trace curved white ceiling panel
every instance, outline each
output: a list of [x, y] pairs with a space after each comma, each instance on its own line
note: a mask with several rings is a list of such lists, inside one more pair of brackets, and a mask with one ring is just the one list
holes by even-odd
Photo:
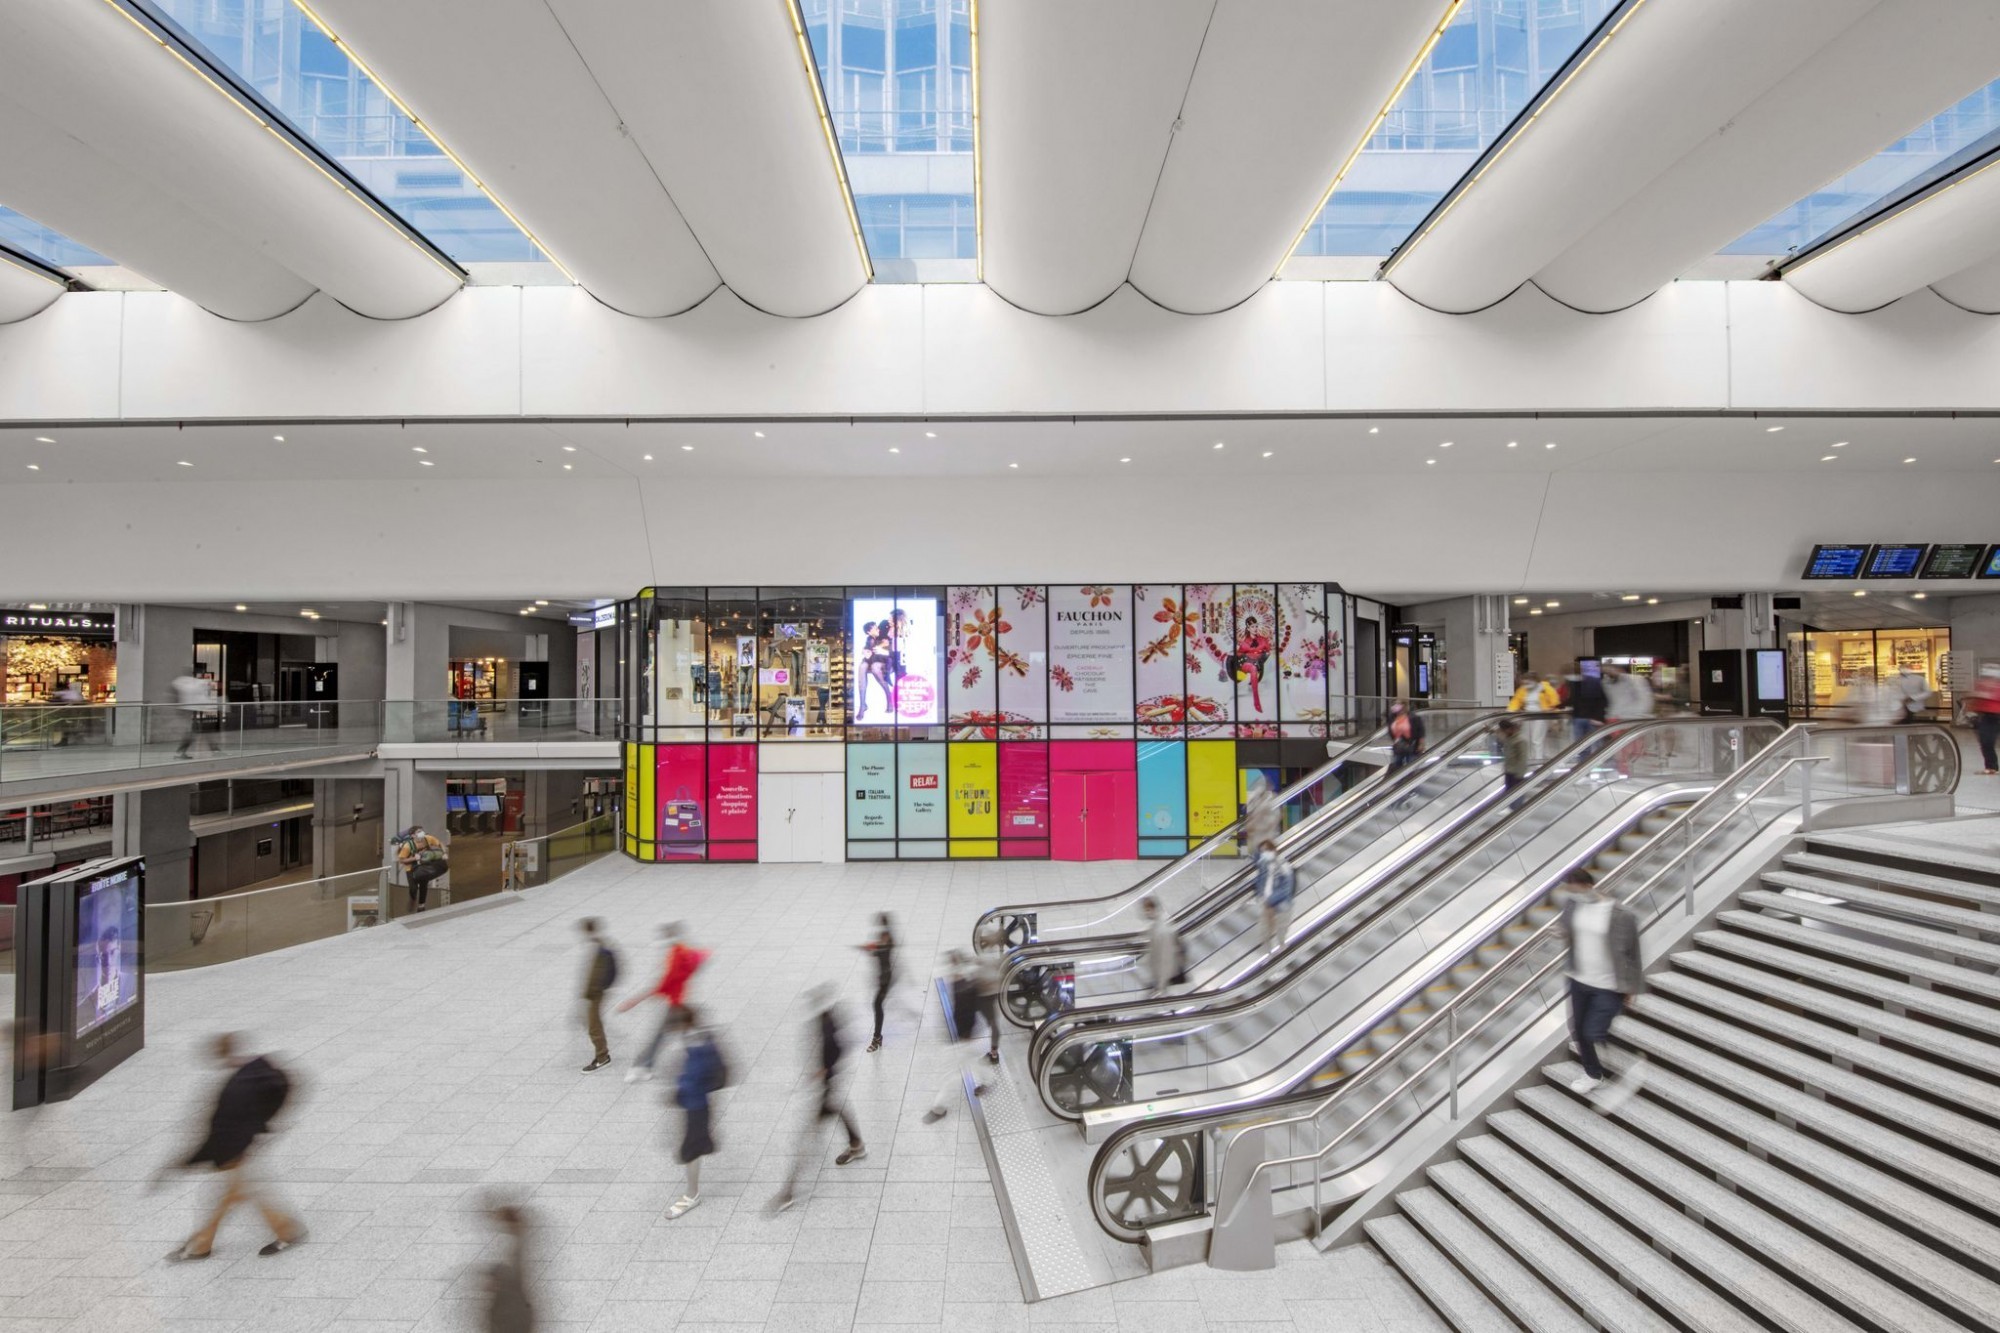
[[0, 255], [0, 323], [11, 323], [31, 316], [46, 308], [65, 290], [65, 286], [34, 270], [15, 263], [4, 255]]
[[2000, 254], [1930, 284], [1937, 294], [1965, 309], [1984, 314], [2000, 314]]
[[596, 297], [625, 314], [662, 317], [688, 309], [713, 291], [720, 280], [685, 222], [547, 6], [540, 0], [314, 0], [314, 7], [327, 24], [545, 246]]
[[549, 0], [549, 4], [720, 275], [736, 294], [759, 309], [786, 316], [809, 316], [839, 305], [868, 279], [808, 70], [786, 6], [779, 0]]
[[1517, 136], [1501, 141], [1500, 155], [1394, 258], [1387, 275], [1400, 290], [1433, 309], [1463, 313], [1492, 304], [1526, 281], [1789, 73], [1812, 52], [1875, 6], [1876, 0], [1651, 0], [1612, 18], [1615, 31], [1570, 79]]
[[1447, 9], [1445, 0], [1218, 0], [1131, 270], [1131, 282], [1150, 298], [1178, 312], [1205, 313], [1227, 308], [1249, 297], [1273, 275], [1350, 154], [1356, 150]]
[[982, 161], [983, 267], [986, 283], [1015, 305], [1043, 314], [1071, 314], [1101, 301], [1126, 279], [1215, 0], [1108, 0], [1080, 7], [1065, 0], [1011, 0], [982, 7], [980, 39], [980, 144]]
[[1986, 262], [2000, 254], [2000, 163], [1974, 173], [1834, 245], [1784, 273], [1785, 281], [1815, 302], [1838, 311], [1856, 312], [1874, 309], [1936, 282], [1940, 294], [1976, 309], [1987, 308], [1981, 303]]
[[[15, 103], [32, 107], [51, 125], [132, 177], [364, 315], [401, 319], [433, 307], [459, 287], [458, 276], [276, 136], [119, 10], [101, 0], [53, 0], [44, 4], [0, 6], [0, 86]], [[136, 268], [139, 256], [81, 226], [75, 230]]]
[[1795, 200], [1805, 196], [1990, 80], [2000, 65], [2000, 9], [1982, 0], [1887, 0], [1838, 35], [1769, 92], [1714, 129], [1707, 140], [1640, 191], [1535, 277], [1547, 292], [1580, 309], [1616, 310], [1643, 298]]

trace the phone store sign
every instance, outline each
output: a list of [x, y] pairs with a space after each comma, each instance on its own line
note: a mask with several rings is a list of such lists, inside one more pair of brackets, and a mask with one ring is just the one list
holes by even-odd
[[17, 636], [40, 635], [113, 638], [116, 632], [116, 617], [114, 612], [52, 611], [26, 609], [0, 608], [0, 635]]

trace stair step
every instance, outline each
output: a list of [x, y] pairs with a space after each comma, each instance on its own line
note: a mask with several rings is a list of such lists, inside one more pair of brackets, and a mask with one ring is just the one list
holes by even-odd
[[1985, 935], [2000, 935], [2000, 915], [1941, 904], [1895, 891], [1870, 888], [1821, 877], [1773, 870], [1761, 876], [1763, 884], [1826, 896], [1879, 911], [1917, 919], [1950, 930], [1966, 930]]
[[2000, 886], [1983, 884], [1924, 873], [1899, 867], [1880, 866], [1812, 852], [1794, 852], [1783, 857], [1783, 865], [1800, 872], [1810, 874], [1851, 876], [1882, 885], [1973, 902], [1982, 902], [2000, 907]]
[[1521, 1325], [1535, 1333], [1590, 1333], [1591, 1326], [1512, 1254], [1433, 1187], [1422, 1187], [1396, 1196], [1398, 1205], [1431, 1239], [1479, 1282]]
[[1462, 1162], [1446, 1162], [1430, 1168], [1428, 1175], [1455, 1204], [1480, 1223], [1489, 1234], [1500, 1238], [1532, 1271], [1569, 1297], [1596, 1326], [1624, 1333], [1674, 1333], [1674, 1326], [1625, 1289], [1620, 1283], [1481, 1174]]
[[[1880, 1115], [1900, 1127], [1978, 1155], [1990, 1162], [2000, 1163], [2000, 1132], [1958, 1113], [1875, 1080], [1840, 1068], [1824, 1059], [1732, 1027], [1720, 1026], [1713, 1016], [1652, 994], [1636, 1001], [1636, 1018], [1680, 1034], [1712, 1039], [1726, 1046], [1726, 1056], [1795, 1079], [1830, 1096]], [[1618, 1027], [1621, 1040], [1630, 1032], [1633, 1045], [1647, 1045], [1644, 1023]], [[1699, 1062], [1688, 1065], [1695, 1073], [1705, 1073]], [[1715, 1055], [1703, 1050], [1700, 1059], [1715, 1060]]]
[[1364, 1230], [1383, 1255], [1403, 1274], [1459, 1333], [1519, 1333], [1518, 1327], [1445, 1257], [1420, 1230], [1405, 1218], [1391, 1215], [1365, 1221]]
[[2000, 967], [2000, 946], [1928, 927], [1763, 889], [1749, 889], [1740, 896], [1743, 904], [1822, 922], [1866, 935], [1873, 935], [1990, 966]]
[[[1790, 980], [1772, 972], [1703, 950], [1678, 953], [1673, 960], [1675, 968], [1750, 990], [1755, 996], [1796, 1005], [1817, 1016], [1927, 1052], [1934, 1057], [2000, 1077], [2000, 1049], [1949, 1027], [1897, 1015], [1879, 1005], [1850, 1000], [1817, 986]], [[1978, 1006], [1966, 1005], [1982, 1028], [1991, 1030], [1996, 1021]]]
[[[1986, 1310], [2000, 1311], [2000, 1288], [1932, 1247], [1874, 1219], [1815, 1184], [1765, 1162], [1647, 1097], [1631, 1099], [1612, 1115], [1703, 1170], [1693, 1172], [1649, 1146], [1643, 1147], [1676, 1171], [1687, 1171], [1697, 1184], [1675, 1184], [1662, 1175], [1651, 1183], [1717, 1222], [1712, 1193], [1741, 1206], [1742, 1197], [1702, 1173], [1707, 1170], [1756, 1197], [1765, 1209], [1783, 1213], [1814, 1232], [1938, 1297], [1940, 1301], [1977, 1318]], [[1848, 1280], [1849, 1261], [1837, 1253], [1819, 1259], [1809, 1252], [1780, 1253], [1770, 1249], [1770, 1255], [1876, 1321], [1898, 1328], [1957, 1328], [1917, 1299], [1864, 1269], [1854, 1269], [1866, 1282]], [[1612, 1127], [1567, 1095], [1548, 1087], [1524, 1092], [1523, 1103], [1580, 1138], [1578, 1115], [1607, 1130]], [[1823, 1167], [1832, 1181], [1844, 1184], [1852, 1171], [1867, 1169], [1836, 1152], [1800, 1160]], [[1765, 1250], [1773, 1233], [1760, 1229], [1742, 1234], [1741, 1242]]]
[[[1544, 1087], [1524, 1090], [1523, 1101], [1534, 1095], [1539, 1118], [1517, 1109], [1490, 1117], [1489, 1126], [1524, 1156], [1609, 1207], [1624, 1222], [1744, 1304], [1791, 1333], [1811, 1333], [1856, 1327], [1805, 1289], [1794, 1285], [1778, 1272], [1805, 1260], [1823, 1264], [1844, 1262], [1749, 1203], [1665, 1158], [1563, 1093]], [[1718, 1230], [1711, 1230], [1643, 1186], [1649, 1185], [1708, 1217]], [[1554, 1120], [1616, 1164], [1608, 1164], [1549, 1126]], [[1578, 1113], [1590, 1123], [1576, 1123]]]
[[1765, 913], [1731, 909], [1718, 914], [1717, 924], [1802, 948], [1893, 971], [1937, 985], [1967, 992], [2000, 1003], [2000, 977], [1871, 941], [1855, 939], [1840, 933]]
[[[1460, 1151], [1497, 1183], [1513, 1193], [1569, 1238], [1570, 1242], [1595, 1256], [1683, 1324], [1724, 1333], [1761, 1333], [1762, 1326], [1663, 1255], [1536, 1163], [1489, 1134], [1462, 1141]], [[1628, 1185], [1607, 1192], [1593, 1187], [1592, 1200], [1602, 1200], [1618, 1217], [1631, 1218], [1640, 1202], [1624, 1196], [1639, 1192]], [[1614, 1185], [1609, 1179], [1597, 1185]]]
[[1709, 950], [1727, 953], [1763, 967], [1796, 974], [1824, 986], [1870, 997], [1882, 1004], [1920, 1013], [2000, 1040], [2000, 1009], [1943, 995], [1929, 989], [1884, 978], [1872, 973], [1816, 957], [1810, 953], [1758, 940], [1731, 930], [1700, 931], [1695, 939]]
[[1670, 971], [1648, 978], [1657, 989], [1711, 1009], [1737, 1025], [1761, 1029], [1824, 1054], [1874, 1072], [1930, 1094], [1986, 1113], [1994, 1109], [1995, 1095], [1991, 1081], [1959, 1074], [1927, 1060], [1798, 1016], [1682, 972]]
[[[1543, 1138], [1521, 1143], [1532, 1152], [1536, 1144], [1573, 1159], [1557, 1129], [1588, 1145], [1679, 1205], [1704, 1218], [1713, 1232], [1679, 1213], [1679, 1218], [1754, 1267], [1759, 1254], [1768, 1273], [1794, 1275], [1801, 1284], [1876, 1325], [1909, 1333], [1952, 1333], [1960, 1324], [1783, 1218], [1781, 1212], [1803, 1217], [1816, 1207], [1815, 1223], [1838, 1243], [1850, 1244], [1862, 1236], [1861, 1252], [1889, 1263], [1912, 1251], [1922, 1256], [1924, 1266], [1905, 1270], [1915, 1278], [1949, 1283], [1961, 1295], [1972, 1275], [1956, 1264], [1903, 1237], [1823, 1193], [1732, 1148], [1725, 1150], [1753, 1165], [1742, 1170], [1765, 1187], [1754, 1201], [1688, 1166], [1564, 1092], [1548, 1087], [1528, 1089], [1522, 1103], [1554, 1128], [1542, 1127]], [[1694, 1128], [1643, 1098], [1625, 1103], [1626, 1120], [1679, 1152]], [[1785, 1322], [1809, 1327], [1838, 1314], [1773, 1313]], [[1897, 1244], [1894, 1260], [1876, 1244]], [[1708, 1262], [1667, 1242], [1692, 1262]], [[1590, 1176], [1588, 1159], [1574, 1171]]]
[[1969, 851], [1962, 847], [1945, 846], [1930, 842], [1918, 845], [1865, 829], [1835, 831], [1817, 831], [1807, 836], [1806, 842], [1812, 847], [1832, 847], [1836, 852], [1857, 851], [1866, 855], [1886, 857], [1901, 862], [1947, 865], [1981, 874], [2000, 875], [2000, 858]]
[[[1936, 1244], [1957, 1249], [1991, 1268], [2000, 1269], [2000, 1228], [1859, 1159], [1863, 1152], [1945, 1189], [1951, 1181], [1989, 1208], [2000, 1202], [2000, 1182], [1986, 1176], [1986, 1190], [1978, 1190], [1980, 1171], [1870, 1122], [1647, 1028], [1647, 1045], [1656, 1058], [1648, 1065], [1647, 1092], [1709, 1129], [1725, 1134], [1892, 1217], [1903, 1226], [1929, 1235]], [[1698, 1060], [1705, 1076], [1741, 1096], [1766, 1104], [1753, 1107], [1714, 1092], [1660, 1063], [1670, 1051], [1676, 1061]], [[1842, 1143], [1840, 1149], [1780, 1124], [1775, 1115], [1785, 1115]], [[1580, 1067], [1570, 1064], [1546, 1071], [1561, 1084]], [[1727, 1176], [1741, 1180], [1731, 1157]], [[1730, 1143], [1726, 1151], [1745, 1156]], [[1640, 1032], [1636, 1025], [1621, 1034]]]

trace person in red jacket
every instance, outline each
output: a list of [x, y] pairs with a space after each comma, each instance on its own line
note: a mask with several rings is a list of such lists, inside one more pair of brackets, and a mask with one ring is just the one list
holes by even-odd
[[662, 927], [660, 933], [666, 949], [661, 980], [652, 990], [633, 995], [616, 1006], [616, 1011], [622, 1013], [655, 996], [666, 999], [667, 1007], [656, 1030], [627, 1074], [627, 1083], [653, 1078], [654, 1062], [661, 1047], [683, 1009], [688, 987], [694, 974], [710, 954], [686, 944], [684, 923], [674, 922]]
[[1988, 663], [1981, 666], [1971, 696], [1967, 702], [1967, 710], [1971, 714], [1984, 766], [1982, 771], [1985, 776], [2000, 773], [2000, 723], [2000, 663]]

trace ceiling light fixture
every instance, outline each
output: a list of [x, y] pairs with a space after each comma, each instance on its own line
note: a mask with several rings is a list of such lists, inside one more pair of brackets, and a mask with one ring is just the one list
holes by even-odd
[[1368, 431], [1369, 434], [1375, 434], [1379, 433], [1379, 427], [1371, 426]]
[[545, 599], [536, 599], [534, 605], [538, 607], [545, 607], [551, 604]]
[[1129, 457], [1121, 457], [1118, 461], [1122, 464], [1129, 464], [1133, 460]]
[[1626, 594], [1621, 597], [1621, 601], [1631, 602], [1640, 600], [1640, 594]]
[[428, 452], [427, 448], [420, 446], [412, 446], [412, 452], [420, 454], [424, 454]]
[[654, 461], [654, 456], [649, 453], [642, 455], [642, 461]]
[[984, 281], [983, 262], [984, 255], [983, 234], [983, 129], [981, 113], [981, 68], [979, 7], [978, 0], [968, 0], [968, 50], [970, 74], [972, 150], [975, 238], [975, 282]]
[[1262, 453], [1262, 457], [1266, 458], [1270, 458], [1274, 456], [1274, 451], [1267, 450]]
[[191, 468], [194, 466], [191, 461], [183, 460], [177, 460], [176, 465], [187, 468]]
[[1914, 457], [1907, 457], [1901, 461], [1905, 464], [1913, 464], [1918, 460]]
[[1530, 598], [1523, 596], [1513, 598], [1514, 605], [1523, 605], [1527, 604]]
[[563, 470], [573, 470], [573, 464], [566, 463], [562, 464]]
[[568, 452], [577, 452], [577, 447], [573, 445], [567, 445], [562, 446], [563, 451]]
[[893, 454], [900, 454], [900, 448], [892, 445], [887, 451]]
[[1010, 462], [1008, 466], [1011, 469], [1018, 469], [1020, 465], [1018, 462]]
[[56, 442], [52, 437], [35, 437], [35, 442], [54, 445]]
[[1547, 600], [1544, 605], [1549, 608], [1557, 608], [1562, 604], [1557, 600]]
[[875, 275], [863, 234], [841, 151], [798, 0], [788, 0], [787, 7], [807, 83], [812, 96], [849, 224], [851, 233], [867, 281], [873, 281]]
[[929, 439], [933, 439], [937, 438], [936, 432], [926, 431], [924, 436]]
[[1781, 425], [1773, 425], [1766, 428], [1766, 433], [1777, 433], [1782, 431], [1786, 428]]
[[690, 444], [684, 444], [680, 446], [682, 451], [687, 452], [693, 452], [696, 447]]
[[1461, 7], [1463, 0], [1449, 0], [1442, 15], [1345, 159], [1326, 190], [1311, 210], [1274, 270], [1274, 277], [1280, 273], [1336, 192], [1409, 84], [1413, 81]]
[[[760, 439], [765, 438], [765, 432], [758, 430], [753, 432], [754, 437]], [[691, 446], [684, 445], [683, 448], [690, 448]]]
[[1660, 600], [1658, 597], [1651, 597], [1646, 599], [1646, 604], [1651, 605], [1658, 605]]
[[26, 470], [39, 471], [40, 469], [39, 465], [34, 463], [30, 463], [26, 465]]
[[1911, 595], [1914, 600], [1923, 600], [1927, 598], [1927, 593], [1921, 592], [1916, 592]]
[[240, 612], [244, 612], [248, 610], [247, 604], [235, 604], [235, 611]]
[[422, 120], [354, 50], [346, 45], [305, 0], [293, 0], [298, 9], [380, 89], [385, 96], [462, 172], [467, 180], [516, 226], [519, 231], [574, 285], [577, 281], [575, 275], [551, 252], [549, 248], [484, 182], [444, 141], [431, 127]]
[[1440, 448], [1447, 448], [1453, 447], [1453, 441], [1446, 441], [1441, 443]]
[[1221, 450], [1225, 448], [1225, 442], [1219, 441], [1212, 446], [1214, 450]]
[[1541, 608], [1531, 608], [1529, 612], [1530, 616], [1539, 616], [1544, 614]]
[[1510, 449], [1517, 448], [1518, 446], [1518, 441], [1514, 440], [1507, 441], [1506, 447]]
[[285, 442], [285, 437], [282, 435], [274, 435], [272, 438], [274, 442]]
[[1425, 461], [1427, 465], [1435, 465], [1437, 461], [1435, 458], [1427, 458]]
[[1866, 590], [1857, 590], [1853, 593], [1853, 597], [1862, 598], [1868, 595]]
[[1836, 461], [1839, 455], [1830, 454], [1823, 456], [1820, 460], [1821, 462]]
[[1545, 449], [1549, 450], [1553, 450], [1557, 448], [1556, 442], [1550, 441], [1545, 444]]
[[1837, 449], [1848, 446], [1849, 441], [1839, 441], [1834, 443], [1829, 447]]
[[430, 467], [434, 466], [434, 462], [430, 460], [419, 460], [421, 466]]

